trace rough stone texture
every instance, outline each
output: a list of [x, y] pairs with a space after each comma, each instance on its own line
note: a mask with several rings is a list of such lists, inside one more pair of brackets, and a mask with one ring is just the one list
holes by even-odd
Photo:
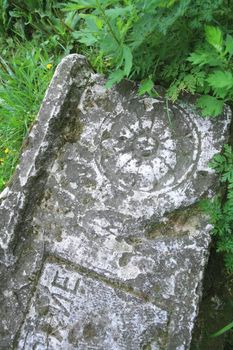
[[47, 93], [36, 123], [33, 128], [12, 185], [1, 194], [0, 221], [0, 242], [1, 252], [0, 279], [0, 349], [19, 349], [52, 350], [61, 349], [166, 350], [188, 350], [201, 291], [201, 284], [210, 241], [208, 220], [198, 209], [196, 204], [200, 198], [214, 194], [216, 178], [208, 163], [214, 154], [220, 151], [227, 137], [230, 113], [227, 107], [222, 117], [215, 119], [201, 119], [190, 101], [168, 106], [163, 98], [138, 97], [134, 83], [127, 81], [108, 91], [104, 89], [105, 78], [93, 73], [82, 56], [70, 54], [59, 66]]

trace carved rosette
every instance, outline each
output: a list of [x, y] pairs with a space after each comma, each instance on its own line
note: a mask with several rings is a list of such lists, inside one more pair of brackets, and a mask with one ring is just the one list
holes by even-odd
[[[120, 189], [131, 189], [144, 192], [154, 192], [165, 193], [179, 186], [189, 177], [193, 175], [198, 158], [199, 140], [196, 126], [193, 121], [184, 110], [175, 106], [173, 108], [166, 109], [164, 102], [158, 100], [154, 100], [154, 107], [149, 111], [140, 114], [141, 110], [140, 102], [138, 102], [138, 113], [135, 113], [135, 100], [134, 103], [134, 111], [131, 110], [131, 106], [129, 103], [127, 110], [122, 113], [118, 113], [114, 119], [106, 118], [102, 124], [100, 131], [100, 151], [99, 158], [97, 162], [100, 170], [112, 183]], [[161, 114], [161, 118], [157, 117]]]

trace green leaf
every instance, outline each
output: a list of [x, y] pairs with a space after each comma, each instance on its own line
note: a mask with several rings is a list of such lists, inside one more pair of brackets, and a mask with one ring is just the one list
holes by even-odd
[[12, 17], [18, 18], [22, 18], [23, 14], [22, 12], [18, 11], [14, 11], [16, 10], [12, 11], [9, 11], [9, 15]]
[[114, 7], [113, 9], [109, 9], [105, 10], [105, 14], [112, 19], [116, 19], [117, 17], [126, 15], [128, 13], [133, 10], [133, 6], [131, 5], [132, 6], [127, 6], [123, 8], [124, 7]]
[[212, 96], [206, 95], [204, 95], [197, 100], [197, 106], [201, 108], [203, 116], [210, 116], [215, 117], [221, 114], [224, 105], [224, 101], [220, 100]]
[[131, 50], [128, 46], [124, 45], [123, 50], [124, 69], [125, 75], [128, 76], [129, 76], [132, 66], [133, 58]]
[[209, 164], [210, 168], [214, 169], [219, 173], [223, 172], [225, 168], [226, 160], [224, 156], [220, 154], [215, 154], [215, 155]]
[[188, 74], [184, 76], [183, 81], [183, 82], [185, 86], [185, 90], [191, 92], [189, 93], [193, 94], [195, 93], [196, 85], [196, 79], [195, 75], [189, 74]]
[[67, 4], [63, 9], [63, 11], [77, 11], [83, 9], [95, 9], [96, 7], [96, 0], [73, 0], [72, 2]]
[[105, 55], [109, 55], [110, 57], [114, 57], [115, 60], [116, 58], [116, 52], [119, 51], [119, 46], [115, 39], [114, 41], [112, 37], [110, 34], [108, 34], [101, 33], [102, 35], [98, 40], [99, 45], [100, 43], [100, 51], [104, 52]]
[[226, 38], [226, 42], [225, 43], [226, 47], [225, 49], [227, 54], [228, 52], [231, 57], [233, 54], [233, 38], [232, 36], [228, 34]]
[[103, 22], [99, 17], [92, 14], [80, 14], [79, 17], [85, 19], [85, 24], [86, 22], [87, 28], [91, 31], [96, 31], [100, 29], [102, 29], [103, 23]]
[[115, 84], [120, 82], [125, 76], [125, 72], [123, 70], [119, 69], [111, 73], [107, 82], [105, 85], [106, 88], [110, 88]]
[[172, 102], [175, 102], [178, 98], [180, 91], [179, 87], [177, 83], [173, 83], [175, 84], [171, 84], [167, 91], [167, 94], [168, 98], [172, 100]]
[[206, 80], [212, 88], [217, 89], [231, 89], [233, 86], [233, 78], [232, 73], [228, 71], [223, 71], [217, 70], [210, 74]]
[[211, 337], [215, 337], [219, 336], [233, 328], [233, 321], [227, 325], [226, 326], [222, 328], [218, 331], [212, 334], [211, 333]]
[[208, 63], [208, 55], [205, 51], [199, 50], [198, 50], [188, 56], [187, 61], [188, 61], [195, 65], [199, 65], [201, 66], [207, 63]]
[[139, 95], [142, 95], [146, 93], [151, 94], [152, 92], [152, 88], [153, 90], [154, 85], [153, 81], [149, 78], [141, 82], [140, 87], [139, 85], [139, 89], [138, 91]]
[[211, 45], [219, 52], [223, 51], [222, 50], [223, 43], [223, 39], [221, 30], [217, 27], [211, 26], [205, 26], [205, 34], [207, 42]]
[[90, 32], [87, 32], [84, 30], [78, 32], [76, 31], [72, 33], [72, 36], [76, 39], [81, 43], [83, 43], [88, 46], [91, 46], [97, 42], [97, 38], [93, 36]]
[[129, 33], [129, 42], [131, 43], [131, 47], [136, 48], [140, 46], [153, 31], [156, 26], [156, 20], [155, 22], [154, 17], [151, 13], [147, 13], [143, 14], [142, 12], [142, 14], [134, 24], [132, 32]]
[[214, 66], [218, 66], [222, 64], [222, 63], [218, 56], [213, 54], [211, 51], [207, 51], [203, 49], [197, 49], [196, 51], [191, 54], [190, 55], [187, 59], [187, 61], [191, 62], [193, 65], [197, 65], [201, 67], [201, 66], [205, 65]]
[[174, 3], [178, 1], [179, 0], [161, 0], [158, 5], [163, 8], [163, 7], [167, 7], [168, 8], [174, 5]]

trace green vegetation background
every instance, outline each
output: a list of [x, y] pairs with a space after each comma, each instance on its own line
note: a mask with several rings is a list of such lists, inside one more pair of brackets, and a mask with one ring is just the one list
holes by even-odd
[[[139, 94], [147, 93], [152, 96], [156, 95], [155, 85], [163, 85], [167, 91], [166, 98], [175, 102], [184, 92], [199, 94], [197, 105], [204, 117], [216, 117], [222, 112], [225, 102], [233, 106], [233, 0], [78, 0], [0, 0], [0, 191], [5, 187], [14, 171], [17, 164], [24, 139], [27, 135], [38, 111], [46, 89], [52, 77], [54, 69], [62, 57], [70, 53], [78, 53], [85, 54], [95, 70], [108, 76], [107, 88], [125, 78], [133, 79], [139, 82]], [[218, 250], [224, 252], [227, 270], [233, 272], [233, 154], [230, 146], [226, 146], [222, 154], [216, 156], [211, 165], [218, 172], [225, 191], [224, 201], [220, 195], [212, 201], [203, 202], [203, 207], [210, 215], [214, 228], [213, 232], [218, 238]]]

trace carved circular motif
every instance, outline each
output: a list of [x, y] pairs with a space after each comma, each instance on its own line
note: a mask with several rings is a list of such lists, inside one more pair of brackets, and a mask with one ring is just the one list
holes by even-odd
[[124, 112], [120, 113], [113, 118], [106, 118], [101, 128], [99, 136], [100, 148], [99, 165], [101, 170], [110, 181], [122, 189], [132, 189], [145, 192], [156, 191], [165, 192], [181, 184], [186, 178], [192, 174], [196, 165], [198, 156], [199, 140], [195, 124], [185, 111], [176, 105], [172, 109], [166, 110], [163, 101], [157, 101], [149, 111], [146, 111], [142, 102], [134, 100], [133, 104], [128, 103], [124, 108]]

